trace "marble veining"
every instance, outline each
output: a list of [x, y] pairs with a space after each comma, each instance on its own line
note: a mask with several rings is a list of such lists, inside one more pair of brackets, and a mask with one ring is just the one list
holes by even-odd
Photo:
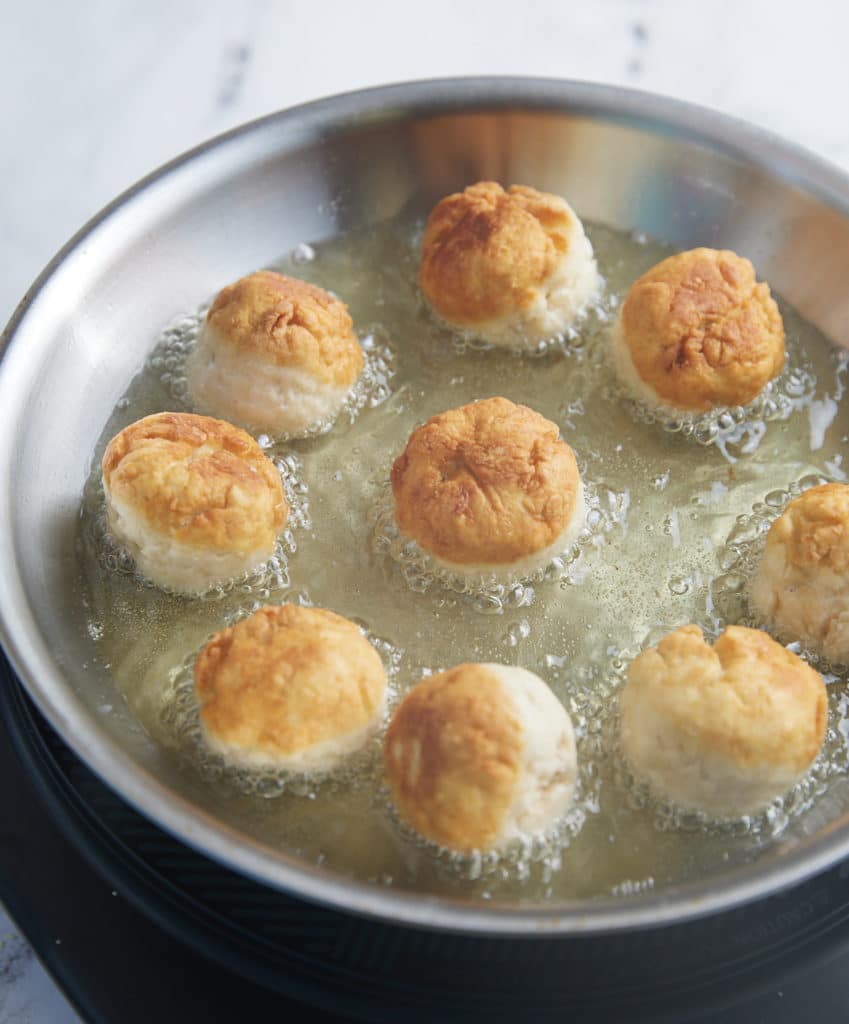
[[61, 994], [43, 968], [30, 947], [18, 932], [6, 914], [0, 908], [0, 1024], [78, 1024], [79, 1018]]

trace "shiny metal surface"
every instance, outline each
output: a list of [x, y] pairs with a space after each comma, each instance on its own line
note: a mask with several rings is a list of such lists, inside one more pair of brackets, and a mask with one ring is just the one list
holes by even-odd
[[97, 711], [114, 696], [108, 673], [93, 670], [81, 607], [63, 598], [61, 580], [74, 571], [73, 536], [82, 487], [95, 443], [118, 397], [147, 354], [152, 336], [175, 315], [195, 307], [222, 284], [304, 240], [317, 240], [397, 214], [423, 212], [441, 195], [480, 178], [527, 182], [567, 195], [581, 216], [652, 234], [682, 247], [703, 244], [734, 248], [752, 258], [765, 278], [838, 345], [849, 346], [849, 177], [786, 142], [717, 114], [645, 94], [600, 86], [532, 79], [462, 79], [393, 86], [324, 100], [253, 123], [195, 150], [152, 175], [110, 206], [71, 241], [34, 285], [4, 333], [0, 382], [0, 637], [16, 669], [41, 710], [79, 756], [140, 811], [205, 854], [270, 885], [343, 908], [432, 927], [473, 932], [536, 935], [606, 931], [681, 920], [766, 895], [849, 855], [849, 816], [831, 814], [828, 800], [810, 816], [809, 836], [771, 850], [756, 863], [695, 884], [636, 897], [559, 905], [498, 907], [417, 897], [355, 883], [308, 865], [229, 829], [204, 810], [204, 789], [176, 771], [119, 705], [108, 717]]

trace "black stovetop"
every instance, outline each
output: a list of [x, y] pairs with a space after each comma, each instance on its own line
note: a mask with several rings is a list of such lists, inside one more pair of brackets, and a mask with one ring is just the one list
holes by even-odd
[[[0, 898], [41, 959], [85, 1020], [105, 1024], [149, 1024], [150, 1020], [224, 1021], [260, 1019], [260, 1015], [281, 1014], [284, 1021], [343, 1021], [351, 1018], [311, 1008], [253, 983], [209, 959], [158, 926], [132, 902], [92, 867], [53, 819], [31, 778], [38, 765], [26, 764], [10, 738], [14, 730], [7, 704], [0, 719]], [[704, 1012], [676, 1011], [671, 1019], [712, 1021], [718, 1024], [787, 1024], [815, 1020], [823, 1024], [846, 1020], [849, 1003], [849, 952], [845, 952], [845, 936], [841, 934], [832, 946], [822, 945], [819, 960], [798, 977], [775, 976], [759, 995], [735, 998], [736, 980], [728, 989], [729, 1008]], [[592, 1020], [630, 1021], [631, 1016], [625, 1008], [612, 1015], [607, 1011], [593, 1013]], [[530, 1012], [522, 1022], [535, 1019]]]

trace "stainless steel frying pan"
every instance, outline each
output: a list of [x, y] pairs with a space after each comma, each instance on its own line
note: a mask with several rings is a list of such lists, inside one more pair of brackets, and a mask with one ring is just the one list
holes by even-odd
[[839, 783], [806, 820], [804, 837], [775, 845], [755, 863], [677, 888], [630, 898], [579, 903], [488, 907], [469, 901], [417, 897], [343, 879], [230, 829], [207, 810], [204, 788], [176, 770], [118, 702], [108, 717], [97, 709], [115, 698], [108, 672], [95, 668], [80, 606], [66, 586], [74, 571], [73, 541], [80, 496], [95, 443], [113, 406], [147, 354], [152, 332], [212, 294], [221, 285], [305, 239], [318, 240], [407, 211], [426, 211], [439, 196], [477, 179], [524, 181], [567, 194], [581, 216], [660, 237], [682, 248], [702, 244], [734, 248], [752, 257], [764, 277], [837, 345], [849, 348], [849, 177], [770, 134], [699, 108], [627, 90], [556, 81], [494, 78], [427, 82], [381, 88], [327, 99], [260, 120], [202, 146], [148, 177], [97, 216], [57, 255], [29, 292], [4, 333], [0, 383], [0, 639], [35, 703], [76, 753], [127, 801], [187, 844], [264, 883], [345, 909], [436, 928], [495, 934], [570, 934], [635, 928], [705, 914], [774, 892], [849, 855], [849, 799]]

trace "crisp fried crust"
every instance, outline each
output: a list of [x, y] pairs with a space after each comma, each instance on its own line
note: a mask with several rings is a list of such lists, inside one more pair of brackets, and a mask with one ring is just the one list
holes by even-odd
[[753, 579], [751, 593], [753, 604], [764, 618], [783, 637], [789, 640], [798, 640], [834, 661], [849, 662], [849, 501], [849, 484], [828, 484], [811, 488], [790, 502], [768, 533], [763, 556]]
[[181, 544], [210, 550], [248, 553], [263, 548], [272, 549], [276, 537], [286, 523], [288, 511], [278, 471], [249, 434], [224, 421], [190, 414], [161, 413], [143, 418], [124, 429], [109, 442], [102, 460], [103, 479], [107, 494], [139, 515], [155, 530]]
[[362, 372], [364, 360], [346, 305], [322, 289], [306, 282], [269, 271], [258, 271], [222, 289], [208, 312], [206, 327], [240, 351], [259, 356], [280, 366], [302, 369], [324, 383], [345, 388], [352, 386]]
[[840, 575], [849, 572], [849, 485], [833, 483], [811, 488], [790, 502], [785, 510], [770, 528], [766, 543], [767, 549], [780, 545], [785, 549], [787, 561], [792, 565], [804, 569], [827, 568]]
[[577, 504], [581, 480], [572, 450], [559, 436], [557, 426], [532, 410], [497, 396], [439, 414], [413, 432], [402, 455], [394, 462], [391, 477], [397, 523], [403, 533], [417, 541], [429, 553], [450, 563], [507, 566], [551, 545], [570, 523]]
[[449, 322], [463, 326], [484, 324], [527, 308], [537, 299], [540, 288], [567, 252], [573, 230], [580, 225], [566, 202], [559, 197], [524, 186], [513, 185], [506, 191], [496, 182], [480, 182], [441, 200], [432, 211], [424, 232], [419, 280], [425, 296], [438, 313]]
[[200, 653], [194, 669], [195, 689], [201, 708], [201, 720], [208, 734], [227, 750], [268, 760], [289, 759], [321, 744], [325, 748], [351, 734], [358, 734], [381, 716], [387, 677], [379, 656], [354, 623], [324, 609], [285, 605], [261, 608], [248, 618], [216, 634]]
[[636, 714], [635, 705], [649, 706], [665, 721], [667, 730], [685, 739], [700, 756], [718, 755], [742, 774], [770, 766], [791, 774], [804, 772], [816, 756], [824, 738], [827, 715], [827, 694], [821, 677], [797, 656], [759, 630], [730, 625], [711, 648], [705, 641], [698, 625], [686, 625], [669, 634], [654, 648], [644, 651], [631, 664], [622, 698], [623, 719]]
[[384, 744], [385, 767], [393, 799], [401, 815], [416, 831], [443, 847], [464, 852], [488, 848], [496, 842], [515, 794], [522, 767], [523, 729], [495, 673], [483, 665], [464, 664], [424, 680], [407, 695], [392, 719]]
[[619, 327], [637, 376], [655, 393], [660, 403], [691, 411], [706, 411], [717, 406], [734, 406], [748, 403], [783, 369], [785, 354], [783, 322], [766, 283], [757, 283], [752, 263], [732, 252], [698, 248], [667, 258], [648, 271], [630, 287], [621, 310]]

